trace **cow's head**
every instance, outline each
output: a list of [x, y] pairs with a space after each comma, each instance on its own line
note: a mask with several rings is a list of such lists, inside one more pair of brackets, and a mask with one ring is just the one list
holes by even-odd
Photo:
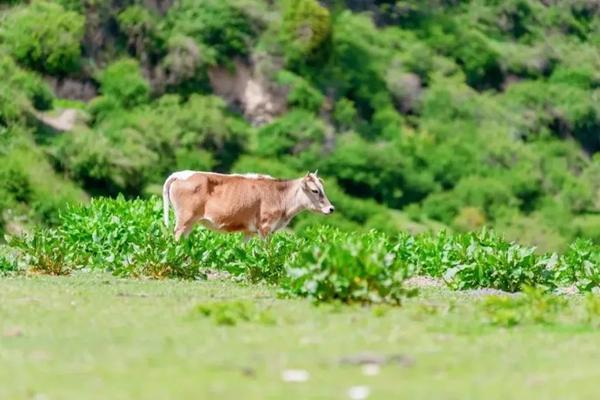
[[315, 212], [319, 212], [325, 214], [330, 214], [334, 212], [335, 208], [326, 196], [323, 184], [323, 180], [317, 176], [317, 170], [313, 173], [307, 173], [302, 180], [302, 189], [308, 200], [307, 208]]

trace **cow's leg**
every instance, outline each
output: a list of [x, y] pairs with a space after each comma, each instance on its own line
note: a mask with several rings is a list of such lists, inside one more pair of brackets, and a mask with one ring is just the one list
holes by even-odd
[[267, 225], [262, 225], [259, 229], [259, 236], [262, 240], [265, 247], [266, 247], [266, 251], [270, 259], [272, 257], [271, 250], [271, 228], [270, 224], [265, 224]]
[[187, 237], [191, 231], [192, 227], [188, 225], [185, 225], [181, 226], [176, 226], [175, 231], [174, 229], [175, 239], [177, 241], [179, 241], [182, 236]]
[[262, 224], [258, 231], [260, 237], [263, 241], [267, 241], [268, 243], [270, 231], [271, 230], [269, 224]]
[[191, 231], [193, 227], [194, 222], [193, 213], [182, 214], [176, 213], [176, 225], [174, 231], [176, 241], [180, 240], [181, 236], [187, 237]]
[[243, 242], [245, 244], [247, 243], [252, 239], [253, 235], [254, 234], [248, 233], [244, 233]]

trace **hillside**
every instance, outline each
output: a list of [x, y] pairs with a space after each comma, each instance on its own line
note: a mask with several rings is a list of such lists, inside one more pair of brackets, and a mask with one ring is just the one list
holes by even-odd
[[[339, 213], [326, 221], [345, 229], [378, 229], [386, 232], [440, 230], [470, 231], [490, 226], [509, 239], [557, 251], [578, 236], [600, 243], [600, 6], [594, 0], [472, 0], [385, 1], [247, 0], [90, 0], [12, 1], [0, 4], [0, 214], [0, 231], [16, 234], [36, 224], [52, 224], [64, 203], [87, 200], [91, 196], [147, 196], [158, 193], [165, 177], [176, 169], [269, 173], [288, 178], [316, 169], [326, 178], [326, 188]], [[321, 217], [305, 215], [296, 224], [305, 225], [325, 222]]]

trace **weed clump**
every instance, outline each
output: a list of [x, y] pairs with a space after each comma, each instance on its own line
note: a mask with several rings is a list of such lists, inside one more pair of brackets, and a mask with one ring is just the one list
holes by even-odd
[[564, 308], [567, 304], [566, 300], [562, 297], [551, 294], [541, 288], [536, 288], [525, 286], [522, 295], [515, 297], [493, 295], [488, 297], [481, 303], [481, 310], [483, 313], [485, 321], [493, 325], [508, 327], [529, 323], [551, 324], [555, 322], [560, 310]]
[[226, 301], [210, 303], [200, 304], [195, 308], [195, 312], [201, 315], [212, 319], [215, 324], [226, 326], [234, 326], [241, 322], [252, 322], [267, 325], [273, 325], [277, 322], [275, 318], [268, 310], [257, 308], [254, 304], [247, 301]]

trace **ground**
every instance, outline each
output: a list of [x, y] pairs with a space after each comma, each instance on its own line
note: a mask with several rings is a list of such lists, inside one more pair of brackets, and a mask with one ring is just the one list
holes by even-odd
[[[69, 277], [0, 277], [0, 399], [284, 399], [345, 399], [354, 385], [368, 387], [371, 399], [508, 399], [594, 398], [597, 393], [597, 379], [600, 374], [600, 330], [582, 326], [532, 324], [510, 328], [491, 326], [483, 322], [476, 310], [481, 294], [449, 292], [444, 288], [429, 287], [401, 307], [315, 306], [305, 299], [279, 299], [275, 290], [264, 286], [245, 286], [228, 281], [148, 281], [116, 278], [106, 275], [83, 273]], [[197, 306], [241, 299], [257, 308], [249, 313], [251, 321], [228, 319], [234, 326], [218, 324], [216, 317], [204, 315]], [[308, 381], [287, 383], [281, 376], [288, 369], [307, 371]], [[366, 362], [382, 364], [378, 367], [357, 365]], [[361, 390], [354, 389], [354, 396], [359, 399]]]

